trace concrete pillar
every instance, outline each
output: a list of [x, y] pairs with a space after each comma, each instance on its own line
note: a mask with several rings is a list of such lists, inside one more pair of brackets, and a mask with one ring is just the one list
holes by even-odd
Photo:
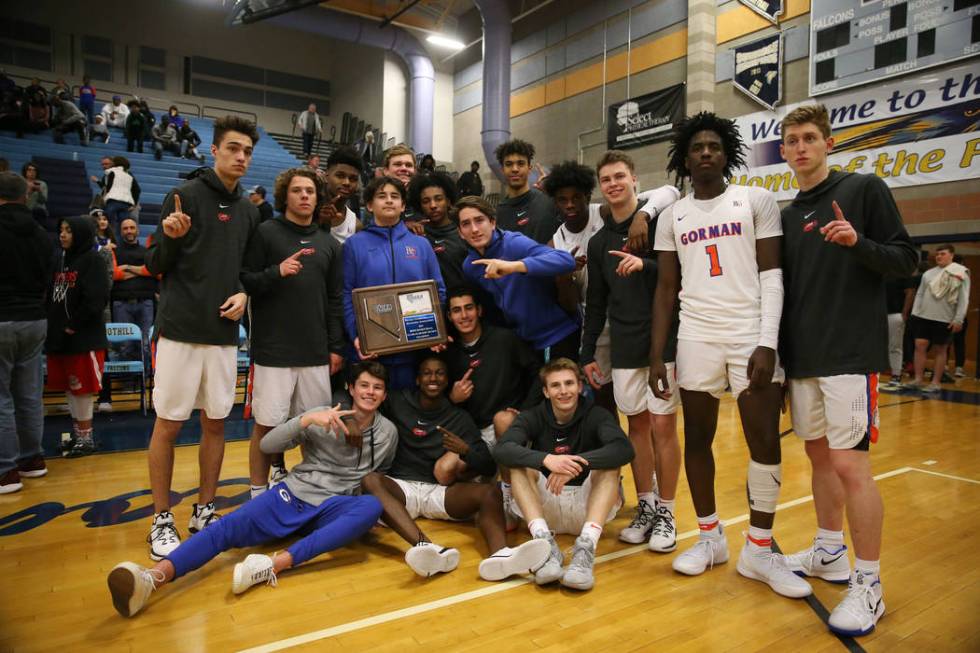
[[688, 0], [687, 71], [687, 111], [688, 115], [703, 111], [714, 111], [714, 102], [716, 49], [716, 23], [717, 5], [716, 0]]

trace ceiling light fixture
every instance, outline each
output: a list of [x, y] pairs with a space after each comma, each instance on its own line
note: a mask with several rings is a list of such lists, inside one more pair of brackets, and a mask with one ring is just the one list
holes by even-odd
[[449, 48], [455, 50], [462, 50], [465, 46], [465, 44], [455, 39], [454, 39], [439, 35], [429, 35], [426, 39], [428, 42], [438, 46]]

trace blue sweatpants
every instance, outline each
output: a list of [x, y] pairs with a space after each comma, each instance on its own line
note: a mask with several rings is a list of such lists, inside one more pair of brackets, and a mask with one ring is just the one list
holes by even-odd
[[256, 546], [300, 532], [309, 533], [288, 548], [296, 566], [323, 553], [343, 546], [365, 533], [376, 523], [383, 511], [380, 502], [373, 496], [336, 496], [326, 500], [319, 506], [314, 506], [296, 498], [283, 481], [246, 503], [232, 513], [222, 517], [184, 542], [167, 557], [175, 568], [175, 577], [180, 577], [200, 567], [221, 553], [229, 549]]

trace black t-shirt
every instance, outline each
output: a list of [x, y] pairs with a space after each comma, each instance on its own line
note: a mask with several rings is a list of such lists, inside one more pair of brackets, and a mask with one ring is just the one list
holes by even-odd
[[513, 198], [503, 198], [497, 208], [497, 228], [508, 231], [515, 231], [531, 238], [541, 244], [547, 244], [562, 223], [554, 203], [548, 196], [532, 187], [527, 193]]
[[886, 282], [886, 304], [888, 314], [895, 314], [903, 311], [907, 289], [918, 287], [912, 285], [915, 281], [914, 277], [910, 277], [899, 279], [891, 279]]

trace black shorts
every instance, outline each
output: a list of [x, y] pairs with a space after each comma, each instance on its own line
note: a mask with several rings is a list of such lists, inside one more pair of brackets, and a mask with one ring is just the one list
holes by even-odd
[[931, 346], [939, 346], [949, 344], [953, 335], [948, 323], [912, 316], [912, 330], [913, 338], [917, 340], [928, 340]]

